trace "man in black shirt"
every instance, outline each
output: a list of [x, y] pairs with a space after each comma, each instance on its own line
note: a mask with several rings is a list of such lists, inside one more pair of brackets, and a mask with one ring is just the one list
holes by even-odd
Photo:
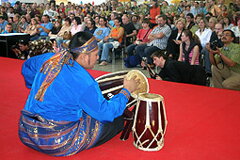
[[203, 55], [204, 53], [204, 60], [205, 66], [205, 70], [208, 76], [211, 77], [211, 64], [209, 56], [209, 51], [207, 50], [207, 46], [211, 46], [209, 47], [214, 50], [218, 49], [216, 47], [220, 48], [224, 45], [223, 44], [221, 40], [221, 36], [224, 29], [223, 26], [224, 25], [220, 23], [216, 23], [218, 24], [215, 24], [215, 26], [214, 30], [211, 35], [209, 43], [208, 42], [206, 46], [201, 52]]
[[192, 65], [182, 62], [170, 60], [169, 61], [165, 58], [167, 57], [164, 53], [163, 51], [157, 51], [153, 53], [151, 57], [153, 58], [153, 63], [157, 66], [161, 68], [161, 70], [157, 76], [156, 75], [156, 79], [160, 80], [164, 80], [168, 81], [184, 83], [200, 85], [206, 85], [206, 75], [204, 70], [201, 66], [197, 65]]
[[129, 21], [129, 18], [125, 13], [122, 17], [122, 21], [123, 25], [122, 25], [124, 29], [124, 33], [126, 38], [126, 46], [130, 45], [131, 44], [131, 40], [135, 40], [134, 39], [137, 34], [137, 31], [132, 22]]

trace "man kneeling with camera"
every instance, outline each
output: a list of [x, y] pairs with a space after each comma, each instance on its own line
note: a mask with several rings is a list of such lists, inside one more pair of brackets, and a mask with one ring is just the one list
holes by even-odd
[[151, 56], [151, 57], [153, 60], [153, 62], [156, 66], [161, 68], [161, 71], [157, 74], [155, 76], [157, 80], [162, 80], [174, 82], [184, 83], [200, 85], [206, 85], [206, 74], [202, 66], [198, 65], [191, 65], [187, 63], [173, 60], [169, 60], [167, 59], [167, 55], [163, 52], [165, 51], [155, 51]]
[[239, 44], [237, 44], [233, 43], [235, 39], [235, 36], [232, 30], [224, 30], [222, 35], [221, 40], [223, 43], [223, 47], [221, 48], [216, 48], [214, 51], [208, 44], [207, 49], [208, 49], [210, 53], [209, 55], [210, 61], [212, 65], [212, 76], [213, 86], [219, 88], [231, 89], [236, 90], [240, 90], [240, 49]]

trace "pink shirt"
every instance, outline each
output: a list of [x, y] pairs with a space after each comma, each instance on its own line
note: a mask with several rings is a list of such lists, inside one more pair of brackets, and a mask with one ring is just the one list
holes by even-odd
[[[193, 52], [194, 48], [193, 48], [190, 53], [189, 56], [189, 63], [190, 65], [192, 60], [193, 54]], [[195, 60], [194, 65], [199, 65], [199, 56], [197, 56]], [[183, 59], [182, 57], [183, 61], [185, 61], [185, 56], [183, 52]]]
[[71, 32], [72, 36], [76, 34], [78, 32], [83, 31], [83, 25], [79, 24], [77, 27], [73, 26], [72, 25]]

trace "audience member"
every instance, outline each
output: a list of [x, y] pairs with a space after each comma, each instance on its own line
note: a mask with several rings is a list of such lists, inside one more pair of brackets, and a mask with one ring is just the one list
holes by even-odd
[[231, 21], [229, 17], [224, 17], [223, 19], [224, 29], [231, 29], [233, 26], [233, 24], [231, 24]]
[[198, 65], [199, 63], [200, 48], [200, 43], [198, 39], [198, 37], [194, 36], [190, 30], [184, 30], [181, 37], [182, 42], [180, 46], [180, 52], [179, 56], [178, 61], [181, 61], [191, 65]]
[[[211, 64], [209, 56], [209, 52], [207, 48], [210, 47], [214, 50], [216, 49], [216, 47], [220, 48], [224, 45], [223, 44], [221, 40], [221, 38], [223, 30], [223, 24], [219, 23], [217, 23], [216, 25], [215, 23], [215, 28], [211, 35], [209, 43], [207, 43], [206, 48], [203, 48], [202, 53], [204, 56], [204, 62], [205, 70], [208, 76], [211, 77]], [[207, 46], [208, 45], [210, 46]]]
[[5, 29], [1, 34], [15, 33], [16, 33], [15, 29], [14, 31], [11, 23], [8, 23], [5, 28]]
[[160, 7], [157, 2], [159, 1], [157, 0], [151, 0], [151, 6], [149, 12], [150, 21], [152, 24], [151, 28], [152, 27], [155, 26], [157, 23], [155, 17], [156, 19], [156, 16], [160, 15], [161, 11]]
[[94, 34], [93, 34], [98, 42], [103, 40], [103, 39], [109, 35], [110, 31], [111, 30], [107, 27], [106, 26], [107, 21], [106, 18], [102, 17], [100, 17], [99, 23], [100, 27], [99, 27], [95, 30]]
[[104, 38], [103, 42], [99, 42], [98, 45], [98, 54], [100, 58], [100, 62], [102, 62], [98, 65], [103, 66], [108, 64], [109, 53], [110, 49], [115, 48], [117, 48], [122, 42], [124, 33], [124, 29], [125, 28], [121, 27], [121, 20], [117, 18], [114, 21], [116, 27], [112, 28], [110, 34], [106, 37]]
[[87, 23], [84, 31], [89, 32], [93, 34], [94, 34], [94, 33], [96, 29], [95, 21], [92, 19], [90, 19]]
[[176, 29], [172, 31], [172, 32], [168, 40], [167, 46], [166, 51], [167, 49], [167, 55], [173, 59], [177, 60], [179, 56], [180, 49], [180, 45], [182, 41], [181, 40], [181, 36], [183, 31], [185, 27], [185, 20], [181, 18], [179, 19], [175, 22]]
[[39, 38], [42, 39], [47, 39], [49, 33], [53, 27], [53, 25], [50, 21], [49, 23], [49, 16], [47, 15], [43, 15], [42, 18], [43, 23], [37, 25], [39, 32]]
[[208, 28], [207, 27], [207, 23], [205, 19], [201, 19], [198, 24], [199, 28], [195, 33], [198, 37], [200, 40], [202, 47], [203, 49], [210, 40], [211, 34], [212, 34], [212, 30]]
[[18, 32], [23, 33], [26, 29], [29, 24], [28, 25], [27, 20], [25, 16], [22, 16], [20, 20], [20, 22], [18, 26]]
[[0, 33], [4, 31], [6, 26], [8, 23], [9, 22], [5, 20], [3, 16], [0, 16]]
[[73, 35], [77, 33], [78, 32], [83, 31], [85, 27], [83, 27], [80, 17], [74, 17], [74, 18], [72, 22], [71, 34]]
[[230, 30], [224, 30], [222, 35], [221, 40], [223, 43], [223, 47], [221, 48], [216, 48], [216, 50], [211, 49], [210, 47], [208, 48], [210, 53], [210, 60], [212, 64], [212, 76], [213, 86], [219, 88], [231, 89], [236, 90], [240, 90], [240, 51], [239, 44], [237, 44], [233, 43], [235, 38], [234, 32]]
[[129, 18], [125, 13], [122, 17], [122, 24], [123, 22], [122, 27], [123, 25], [126, 40], [126, 44], [125, 45], [127, 46], [131, 44], [134, 40], [136, 35], [137, 35], [137, 31], [132, 22], [130, 22]]
[[156, 51], [159, 50], [166, 50], [168, 38], [169, 38], [171, 34], [171, 30], [169, 26], [166, 24], [167, 20], [167, 17], [163, 15], [159, 16], [157, 16], [156, 21], [158, 25], [155, 27], [149, 35], [148, 40], [149, 38], [150, 42], [144, 45], [140, 45], [140, 46], [136, 48], [136, 53], [141, 57], [147, 57], [147, 62], [148, 64], [152, 64], [151, 54]]
[[232, 27], [231, 29], [234, 33], [237, 39], [238, 39], [238, 43], [240, 43], [239, 39], [240, 41], [240, 17], [237, 22], [237, 26]]
[[142, 29], [140, 29], [137, 35], [137, 39], [135, 40], [133, 44], [130, 45], [126, 48], [128, 56], [134, 55], [134, 53], [133, 53], [137, 46], [138, 47], [140, 45], [147, 44], [150, 40], [149, 41], [148, 37], [152, 30], [149, 26], [150, 26], [150, 21], [148, 19], [144, 19], [142, 23]]
[[53, 28], [51, 30], [48, 35], [50, 38], [50, 39], [54, 39], [58, 36], [57, 35], [61, 29], [62, 28], [62, 24], [58, 21], [55, 21], [53, 24]]
[[30, 39], [31, 41], [35, 40], [39, 38], [38, 23], [36, 19], [34, 18], [32, 18], [31, 21], [31, 23], [29, 24], [24, 32], [24, 33], [28, 33], [30, 35]]

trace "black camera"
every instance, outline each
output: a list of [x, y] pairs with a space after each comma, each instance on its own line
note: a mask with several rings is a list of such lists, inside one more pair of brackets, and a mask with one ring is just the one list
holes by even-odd
[[210, 48], [213, 50], [217, 50], [217, 48], [219, 48], [223, 47], [223, 43], [222, 42], [218, 40], [213, 40], [215, 41], [210, 42]]
[[217, 50], [218, 44], [218, 40], [213, 40], [215, 41], [210, 42], [210, 48], [213, 50]]
[[12, 45], [11, 48], [11, 50], [18, 49], [18, 45]]

